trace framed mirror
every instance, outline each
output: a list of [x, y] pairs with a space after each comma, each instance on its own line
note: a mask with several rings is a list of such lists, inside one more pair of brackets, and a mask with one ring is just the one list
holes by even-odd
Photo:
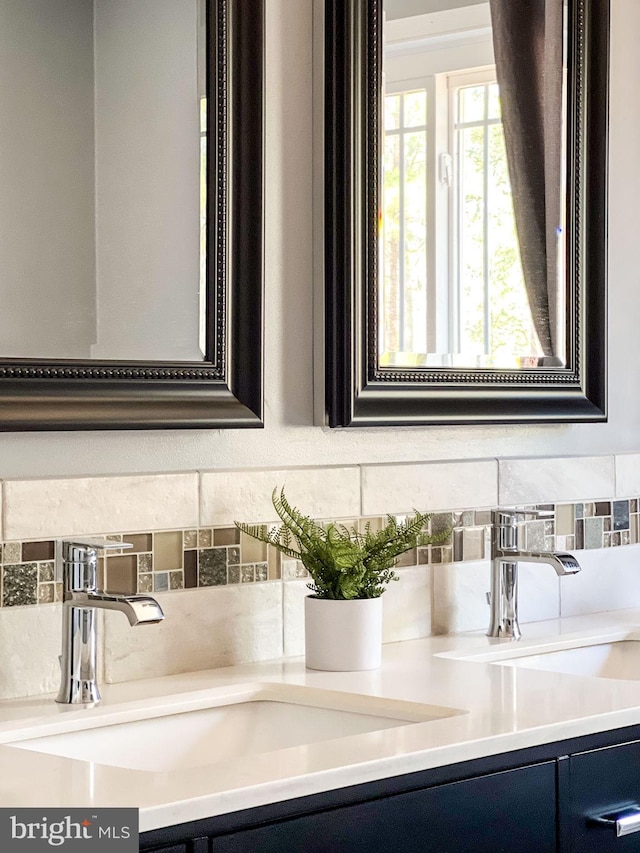
[[263, 269], [263, 164], [264, 0], [20, 0], [0, 0], [0, 70], [4, 83], [0, 96], [0, 169], [3, 191], [0, 201], [0, 430], [262, 427]]
[[606, 232], [609, 0], [352, 0], [325, 0], [323, 12], [323, 271], [325, 326], [325, 407], [330, 427], [361, 426], [606, 420]]

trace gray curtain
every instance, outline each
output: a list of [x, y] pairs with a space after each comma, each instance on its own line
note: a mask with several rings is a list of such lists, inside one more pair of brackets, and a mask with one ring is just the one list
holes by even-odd
[[562, 127], [562, 88], [563, 0], [490, 0], [495, 58], [501, 100], [506, 149], [524, 277], [534, 324], [545, 356], [557, 355], [557, 252], [560, 217]]

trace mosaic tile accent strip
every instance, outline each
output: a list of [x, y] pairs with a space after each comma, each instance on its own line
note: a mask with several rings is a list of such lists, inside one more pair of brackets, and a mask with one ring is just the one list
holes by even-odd
[[[235, 527], [208, 528], [141, 532], [129, 534], [107, 533], [104, 538], [133, 545], [107, 552], [99, 561], [99, 582], [106, 590], [128, 593], [159, 593], [184, 589], [294, 580], [309, 576], [300, 561], [284, 558], [276, 550], [240, 533]], [[529, 550], [572, 550], [608, 548], [640, 543], [640, 498], [631, 498], [517, 507], [546, 513], [544, 518], [524, 517], [518, 523], [521, 540]], [[46, 604], [61, 601], [61, 584], [55, 575], [55, 543], [52, 539], [0, 543], [0, 607]], [[491, 543], [491, 513], [487, 510], [468, 509], [454, 512], [433, 512], [425, 531], [432, 534], [448, 532], [441, 544], [420, 546], [398, 558], [397, 568], [489, 559]], [[340, 523], [364, 529], [367, 524], [375, 531], [386, 523], [383, 517], [364, 517]]]

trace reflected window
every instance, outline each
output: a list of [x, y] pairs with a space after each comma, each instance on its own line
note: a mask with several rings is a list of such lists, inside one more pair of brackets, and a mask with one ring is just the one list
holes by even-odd
[[[499, 92], [493, 67], [439, 76], [422, 87], [386, 93], [383, 177], [381, 294], [383, 322], [380, 345], [382, 364], [419, 363], [423, 354], [451, 353], [469, 357], [474, 364], [516, 366], [518, 357], [543, 355], [532, 320], [522, 272], [501, 118]], [[428, 115], [429, 89], [436, 119]], [[438, 222], [430, 222], [429, 210]]]
[[523, 276], [500, 109], [500, 99], [494, 69], [461, 75], [451, 75], [447, 81], [450, 94], [453, 159], [452, 185], [454, 210], [452, 234], [453, 266], [451, 279], [452, 351], [482, 357], [484, 362], [514, 366], [517, 355], [543, 355], [533, 324]]
[[[379, 298], [379, 363], [383, 366], [485, 367], [510, 368], [537, 366], [547, 357], [546, 342], [539, 339], [541, 327], [564, 315], [563, 217], [558, 218], [556, 284], [541, 301], [532, 278], [531, 242], [523, 244], [529, 277], [525, 280], [508, 163], [488, 3], [402, 17], [388, 0], [384, 10], [393, 14], [384, 27], [384, 134], [381, 159]], [[563, 360], [564, 334], [561, 322], [554, 332], [554, 353]], [[556, 310], [541, 310], [555, 290]], [[516, 212], [524, 222], [521, 203]], [[531, 299], [537, 312], [532, 316]]]
[[383, 256], [384, 260], [383, 299], [385, 323], [383, 349], [392, 352], [424, 352], [428, 351], [427, 318], [428, 307], [427, 290], [428, 267], [427, 196], [429, 183], [427, 161], [427, 91], [423, 90], [402, 92], [388, 96], [385, 103], [386, 110], [384, 164]]

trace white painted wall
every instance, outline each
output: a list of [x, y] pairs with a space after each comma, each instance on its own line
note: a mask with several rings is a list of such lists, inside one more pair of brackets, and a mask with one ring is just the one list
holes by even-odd
[[[0, 188], [0, 356], [87, 358], [95, 336], [93, 194], [94, 174], [93, 151], [93, 97], [92, 4], [82, 0], [1, 0], [0, 5]], [[55, 286], [56, 298], [47, 298]]]
[[389, 20], [445, 10], [474, 5], [479, 3], [486, 2], [486, 0], [384, 0], [383, 7]]
[[635, 0], [612, 0], [612, 33], [610, 170], [609, 265], [610, 357], [609, 420], [608, 424], [399, 428], [335, 431], [313, 426], [312, 384], [312, 205], [311, 0], [267, 0], [267, 54], [266, 283], [266, 428], [262, 431], [201, 431], [97, 432], [0, 435], [0, 477], [221, 468], [404, 461], [489, 457], [618, 453], [640, 449], [640, 398], [637, 365], [640, 359], [640, 264], [638, 260], [637, 209], [640, 190], [640, 160], [637, 156], [640, 115], [633, 107], [640, 82], [640, 52], [636, 49], [640, 26], [640, 4]]

